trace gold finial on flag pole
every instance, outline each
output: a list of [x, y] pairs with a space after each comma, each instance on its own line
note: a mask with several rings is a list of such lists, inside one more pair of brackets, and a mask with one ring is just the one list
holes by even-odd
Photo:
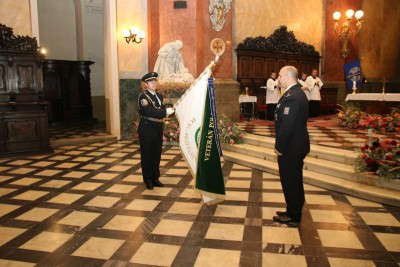
[[210, 49], [213, 55], [214, 53], [215, 57], [213, 61], [211, 61], [210, 65], [207, 67], [212, 67], [218, 63], [221, 56], [224, 54], [225, 50], [225, 44], [223, 40], [219, 38], [215, 38], [211, 41], [210, 45]]

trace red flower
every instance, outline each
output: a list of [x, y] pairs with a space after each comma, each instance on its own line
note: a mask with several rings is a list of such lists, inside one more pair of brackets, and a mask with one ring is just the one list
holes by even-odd
[[386, 155], [385, 159], [388, 160], [393, 160], [394, 158], [394, 156], [390, 154]]

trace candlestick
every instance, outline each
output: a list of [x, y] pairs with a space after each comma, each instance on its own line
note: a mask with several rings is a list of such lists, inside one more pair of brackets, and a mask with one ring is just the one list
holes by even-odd
[[385, 93], [385, 85], [387, 81], [384, 77], [382, 81], [383, 82], [382, 93], [383, 96]]
[[353, 89], [353, 94], [356, 94], [357, 87], [356, 86], [356, 82], [357, 81], [353, 80], [353, 86], [352, 91]]

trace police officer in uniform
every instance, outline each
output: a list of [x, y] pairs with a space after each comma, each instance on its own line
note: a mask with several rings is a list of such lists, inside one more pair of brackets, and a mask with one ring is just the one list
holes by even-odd
[[151, 190], [155, 187], [163, 187], [164, 185], [159, 181], [160, 173], [159, 167], [160, 163], [163, 139], [163, 122], [166, 117], [174, 113], [174, 108], [165, 108], [162, 95], [156, 92], [158, 74], [155, 72], [150, 72], [143, 76], [141, 81], [145, 83], [146, 90], [139, 95], [138, 100], [138, 107], [140, 116], [140, 120], [138, 128], [139, 139], [140, 143], [141, 163], [143, 179], [147, 189]]
[[278, 157], [278, 162], [280, 178], [286, 203], [286, 211], [278, 211], [277, 216], [273, 216], [273, 220], [285, 224], [299, 224], [302, 217], [302, 210], [305, 200], [303, 182], [303, 167], [304, 159], [310, 150], [310, 144], [309, 135], [307, 129], [308, 107], [308, 100], [304, 92], [301, 87], [297, 82], [298, 73], [296, 68], [292, 66], [285, 66], [280, 70], [278, 80], [282, 88], [286, 88], [286, 92], [282, 95], [277, 105], [275, 117], [275, 139], [275, 152]]

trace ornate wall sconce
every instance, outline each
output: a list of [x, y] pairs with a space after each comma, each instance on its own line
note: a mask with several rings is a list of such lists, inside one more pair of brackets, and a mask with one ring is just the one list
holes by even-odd
[[[346, 19], [342, 24], [342, 26], [340, 30], [339, 27], [339, 21], [341, 17], [341, 13], [337, 11], [333, 13], [333, 18], [335, 22], [334, 27], [335, 32], [339, 37], [341, 41], [342, 45], [342, 49], [341, 50], [343, 58], [347, 57], [349, 52], [348, 43], [349, 38], [353, 35], [358, 33], [361, 29], [363, 16], [364, 16], [364, 12], [362, 10], [358, 10], [358, 11], [354, 13], [353, 9], [349, 9], [345, 12], [346, 18]], [[351, 22], [353, 18], [353, 14], [354, 15], [356, 22], [356, 28], [352, 30]]]
[[131, 42], [134, 43], [139, 43], [143, 40], [144, 36], [145, 36], [144, 31], [140, 30], [136, 27], [134, 27], [128, 30], [126, 28], [123, 32], [123, 35], [125, 39], [128, 44]]

